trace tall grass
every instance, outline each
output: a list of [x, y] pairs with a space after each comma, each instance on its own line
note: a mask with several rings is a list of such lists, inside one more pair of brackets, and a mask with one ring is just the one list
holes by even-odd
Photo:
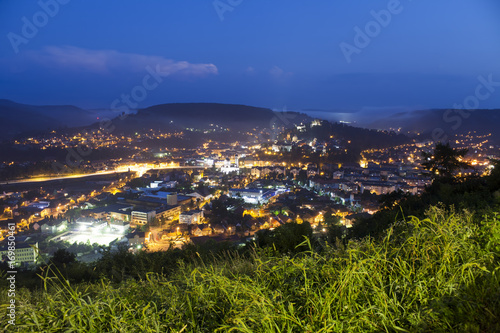
[[[16, 326], [8, 328], [9, 332], [187, 332], [394, 332], [481, 332], [500, 331], [500, 276], [499, 269], [500, 227], [496, 216], [486, 217], [481, 225], [475, 225], [469, 212], [458, 214], [434, 207], [429, 210], [425, 219], [410, 218], [391, 227], [381, 242], [368, 239], [350, 243], [343, 248], [326, 248], [320, 253], [307, 251], [294, 256], [277, 256], [258, 248], [250, 260], [231, 253], [213, 260], [181, 265], [170, 279], [151, 273], [141, 280], [129, 280], [116, 286], [103, 280], [100, 284], [70, 286], [61, 279], [45, 279], [46, 290], [42, 292], [20, 291]], [[4, 305], [6, 298], [3, 292], [1, 296]]]

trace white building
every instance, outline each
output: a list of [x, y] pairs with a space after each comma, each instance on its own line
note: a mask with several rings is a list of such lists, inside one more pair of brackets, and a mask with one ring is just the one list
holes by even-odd
[[255, 204], [268, 202], [269, 199], [275, 195], [275, 191], [266, 189], [242, 189], [234, 188], [229, 190], [229, 196], [233, 198], [242, 198], [246, 203]]
[[[14, 264], [16, 267], [28, 265], [36, 263], [38, 258], [38, 243], [32, 244], [21, 243], [17, 243], [14, 250], [15, 258]], [[8, 258], [10, 252], [7, 246], [0, 249], [0, 258]]]
[[40, 209], [44, 209], [49, 207], [50, 206], [50, 202], [46, 201], [40, 201], [32, 203], [28, 206], [35, 207]]
[[198, 224], [202, 221], [203, 217], [203, 211], [199, 210], [195, 210], [186, 212], [180, 214], [179, 219], [179, 223], [190, 224]]
[[145, 225], [156, 217], [156, 211], [153, 209], [134, 209], [131, 213], [131, 219], [132, 224], [139, 225]]

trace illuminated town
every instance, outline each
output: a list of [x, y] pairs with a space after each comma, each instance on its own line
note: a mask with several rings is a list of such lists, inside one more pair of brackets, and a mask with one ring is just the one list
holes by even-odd
[[[430, 139], [423, 142], [413, 139], [404, 144], [380, 149], [362, 149], [357, 162], [334, 162], [337, 153], [348, 153], [352, 143], [332, 134], [326, 139], [311, 138], [309, 131], [323, 127], [326, 121], [316, 120], [280, 129], [275, 138], [263, 139], [258, 130], [241, 133], [246, 141], [222, 142], [209, 139], [194, 148], [160, 146], [164, 138], [183, 138], [185, 132], [210, 133], [206, 130], [187, 129], [178, 132], [164, 133], [152, 130], [127, 136], [108, 134], [101, 130], [68, 136], [54, 131], [42, 136], [13, 141], [14, 146], [29, 146], [37, 150], [74, 149], [83, 146], [93, 149], [126, 149], [128, 156], [103, 160], [81, 161], [77, 168], [64, 173], [34, 174], [29, 178], [5, 180], [1, 183], [8, 188], [22, 186], [22, 190], [4, 191], [1, 197], [3, 211], [1, 223], [3, 238], [7, 234], [9, 223], [15, 222], [17, 234], [29, 244], [38, 243], [38, 253], [19, 265], [36, 264], [60, 246], [78, 248], [78, 260], [89, 261], [98, 259], [100, 246], [126, 246], [132, 251], [159, 251], [212, 239], [244, 243], [252, 239], [256, 231], [275, 228], [290, 222], [308, 222], [318, 234], [325, 231], [325, 214], [329, 219], [336, 218], [344, 228], [350, 228], [355, 220], [372, 215], [379, 210], [381, 196], [395, 192], [419, 195], [432, 181], [428, 172], [421, 167], [421, 151], [432, 151], [434, 144]], [[456, 136], [456, 148], [468, 148], [470, 153], [465, 157], [471, 166], [471, 170], [461, 170], [459, 175], [486, 174], [490, 171], [490, 160], [499, 156], [499, 147], [489, 142], [490, 135], [477, 136], [471, 133]], [[2, 169], [21, 167], [15, 162], [4, 161]], [[227, 207], [222, 214], [213, 208], [221, 204]], [[154, 148], [144, 147], [145, 139]], [[227, 131], [222, 126], [211, 126]]]

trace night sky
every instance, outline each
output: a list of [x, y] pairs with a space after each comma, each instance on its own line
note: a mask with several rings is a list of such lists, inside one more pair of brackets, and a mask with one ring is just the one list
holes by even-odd
[[[399, 1], [348, 0], [288, 1], [224, 0], [93, 1], [43, 0], [50, 15], [44, 13], [41, 5], [35, 1], [1, 0], [0, 5], [0, 97], [28, 104], [71, 104], [87, 108], [109, 108], [112, 101], [123, 94], [130, 94], [136, 86], [147, 86], [147, 90], [137, 88], [135, 94], [146, 92], [138, 101], [138, 107], [174, 102], [212, 102], [245, 104], [276, 109], [345, 111], [397, 109], [448, 108], [474, 93], [480, 76], [492, 75], [493, 81], [500, 82], [500, 2], [496, 0], [403, 0]], [[481, 102], [480, 108], [500, 108], [500, 83], [497, 92]], [[156, 81], [150, 77], [144, 81], [149, 71], [161, 71], [161, 79]]]

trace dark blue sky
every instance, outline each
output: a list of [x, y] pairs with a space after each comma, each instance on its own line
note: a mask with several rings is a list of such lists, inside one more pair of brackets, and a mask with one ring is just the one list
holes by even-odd
[[[480, 76], [492, 75], [492, 81], [500, 82], [500, 2], [496, 0], [412, 0], [390, 1], [356, 0], [280, 1], [220, 0], [96, 1], [60, 0], [59, 9], [49, 5], [52, 16], [43, 13], [38, 1], [1, 0], [0, 5], [0, 97], [28, 104], [74, 104], [81, 107], [108, 108], [114, 100], [124, 94], [147, 92], [138, 102], [139, 107], [171, 102], [215, 102], [244, 104], [290, 110], [358, 110], [438, 108], [448, 108], [474, 94]], [[481, 108], [500, 107], [500, 84], [491, 95], [480, 103]], [[161, 82], [147, 81], [149, 91], [143, 89], [147, 66], [161, 70]], [[41, 0], [42, 4], [59, 3], [54, 0]], [[35, 32], [28, 28], [33, 22], [38, 24]], [[372, 11], [381, 15], [377, 24]], [[356, 37], [357, 26], [365, 35]]]

